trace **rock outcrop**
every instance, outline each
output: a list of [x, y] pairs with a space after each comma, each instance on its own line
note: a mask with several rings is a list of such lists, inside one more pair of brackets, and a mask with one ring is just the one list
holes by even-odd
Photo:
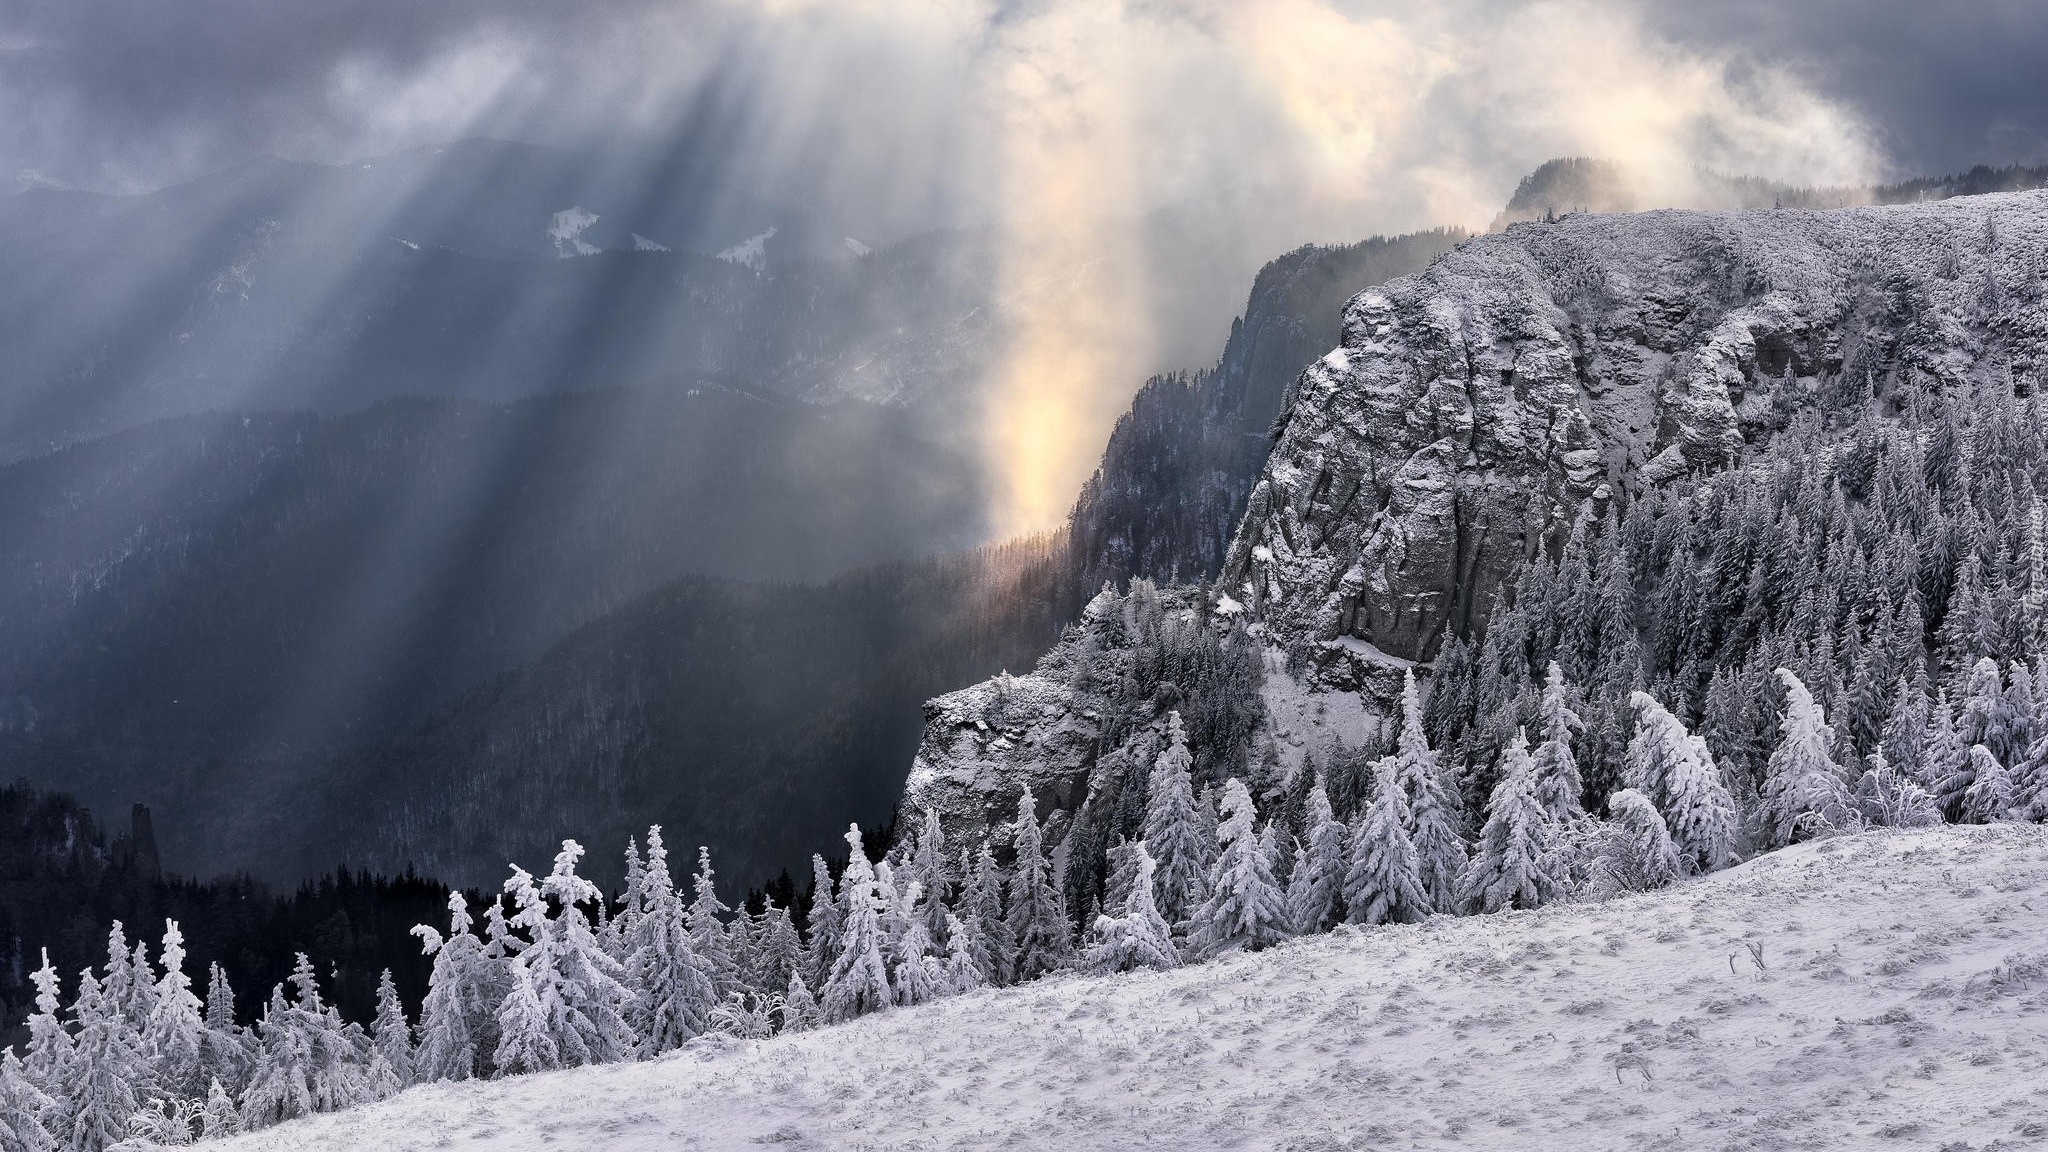
[[1417, 274], [1359, 294], [1345, 309], [1342, 344], [1301, 375], [1225, 566], [1224, 586], [1246, 601], [1280, 644], [1305, 644], [1334, 659], [1358, 649], [1347, 637], [1399, 658], [1428, 659], [1446, 626], [1465, 631], [1480, 622], [1504, 576], [1552, 531], [1618, 495], [1698, 469], [1725, 467], [1802, 408], [1877, 391], [1901, 404], [1929, 401], [1981, 384], [2033, 388], [2048, 357], [2048, 320], [2039, 255], [2048, 244], [2048, 192], [2024, 192], [1899, 207], [1733, 213], [1661, 211], [1627, 216], [1571, 216], [1474, 239]]

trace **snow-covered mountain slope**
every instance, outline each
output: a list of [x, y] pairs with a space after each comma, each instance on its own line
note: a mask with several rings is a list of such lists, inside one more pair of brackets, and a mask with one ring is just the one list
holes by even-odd
[[699, 1041], [665, 1060], [485, 1083], [415, 1088], [379, 1106], [296, 1121], [222, 1146], [250, 1150], [433, 1149], [993, 1148], [1376, 1148], [1545, 1149], [2038, 1146], [2048, 1129], [2048, 829], [2010, 825], [1871, 834], [1805, 844], [1672, 889], [1619, 901], [1337, 934], [1174, 972], [1102, 978], [1063, 977], [861, 1019], [848, 1025], [754, 1043]]
[[1303, 374], [1225, 567], [1225, 586], [1247, 602], [1281, 642], [1355, 637], [1401, 657], [1428, 657], [1447, 623], [1464, 634], [1483, 616], [1501, 579], [1547, 527], [1613, 492], [1731, 463], [1744, 444], [1768, 435], [1794, 407], [1874, 388], [1938, 400], [1975, 381], [2032, 380], [2048, 362], [2048, 308], [2042, 302], [2048, 192], [2022, 192], [1897, 207], [1731, 213], [1663, 211], [1631, 215], [1576, 215], [1471, 240], [1418, 274], [1357, 295], [1345, 311], [1342, 345]]

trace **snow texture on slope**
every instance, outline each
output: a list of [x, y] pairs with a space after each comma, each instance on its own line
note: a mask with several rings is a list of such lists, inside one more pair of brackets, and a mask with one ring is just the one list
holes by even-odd
[[1603, 507], [1612, 492], [1724, 465], [1835, 379], [1937, 397], [1974, 384], [2037, 381], [2048, 359], [2048, 311], [2041, 276], [2048, 263], [2048, 192], [2022, 192], [1905, 206], [1820, 211], [1686, 212], [1571, 216], [1470, 240], [1420, 273], [1359, 294], [1345, 310], [1342, 345], [1302, 374], [1226, 565], [1224, 583], [1286, 642], [1358, 637], [1397, 657], [1428, 658], [1447, 623], [1466, 631], [1484, 615], [1501, 580], [1549, 523]]
[[294, 1122], [222, 1145], [235, 1150], [592, 1149], [1059, 1149], [1063, 1152], [1138, 1148], [1717, 1149], [2040, 1146], [2048, 1127], [2048, 828], [2001, 825], [1868, 834], [1801, 845], [1668, 890], [1607, 903], [1337, 933], [1179, 971], [1098, 978], [1066, 977], [884, 1013], [838, 1027], [757, 1042], [700, 1040], [665, 1060], [485, 1083], [416, 1087], [381, 1105]]
[[777, 233], [778, 229], [772, 225], [764, 231], [718, 253], [718, 259], [748, 268], [758, 273], [764, 271], [767, 265], [767, 244]]

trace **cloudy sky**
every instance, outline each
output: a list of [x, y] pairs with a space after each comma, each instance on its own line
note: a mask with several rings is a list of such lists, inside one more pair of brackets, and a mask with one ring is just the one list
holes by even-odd
[[578, 143], [670, 133], [687, 117], [712, 115], [747, 139], [750, 178], [832, 175], [871, 196], [910, 200], [943, 192], [984, 204], [1021, 138], [1058, 151], [1085, 141], [1142, 157], [1141, 200], [1251, 171], [1334, 188], [1426, 167], [1440, 199], [1479, 169], [1522, 167], [1536, 148], [1671, 148], [1709, 163], [1803, 168], [1819, 179], [2048, 159], [2048, 17], [2037, 0], [1800, 0], [1455, 0], [1429, 4], [1339, 0], [307, 0], [0, 0], [0, 169], [104, 188], [147, 187], [262, 152], [334, 161], [475, 132]]
[[[2048, 17], [2040, 0], [862, 0], [0, 0], [0, 172], [18, 180], [121, 191], [152, 188], [264, 153], [332, 163], [475, 134], [659, 155], [736, 195], [804, 205], [877, 242], [937, 224], [988, 223], [1016, 241], [1000, 273], [1021, 322], [989, 424], [990, 449], [1014, 472], [1011, 523], [1024, 528], [1056, 519], [1133, 384], [1147, 372], [1200, 361], [1169, 333], [1145, 331], [1158, 287], [1126, 224], [1137, 213], [1172, 204], [1232, 235], [1244, 258], [1213, 278], [1234, 295], [1260, 260], [1301, 243], [1448, 224], [1484, 228], [1523, 174], [1554, 155], [1593, 155], [1625, 162], [1643, 203], [1682, 204], [1699, 168], [1828, 186], [1959, 170], [1973, 164], [2048, 161]], [[1088, 291], [1038, 292], [1078, 266], [1092, 269]]]

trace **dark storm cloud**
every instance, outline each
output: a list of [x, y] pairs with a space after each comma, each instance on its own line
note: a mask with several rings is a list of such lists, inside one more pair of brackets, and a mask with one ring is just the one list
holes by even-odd
[[1790, 62], [1808, 83], [1859, 112], [1872, 127], [1897, 173], [1927, 174], [1957, 170], [1975, 163], [2048, 162], [2048, 5], [2038, 0], [1717, 0], [1658, 0], [1653, 22], [1680, 41]]

